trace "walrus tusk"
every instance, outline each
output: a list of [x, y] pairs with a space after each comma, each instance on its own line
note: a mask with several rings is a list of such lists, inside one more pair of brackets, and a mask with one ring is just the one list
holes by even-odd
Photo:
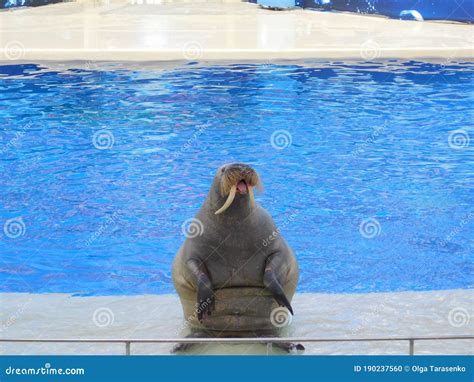
[[236, 191], [236, 187], [234, 184], [230, 190], [229, 195], [226, 201], [222, 207], [218, 210], [215, 213], [215, 215], [219, 214], [225, 211], [230, 206], [233, 201], [235, 197]]
[[254, 208], [255, 206], [255, 200], [253, 191], [253, 187], [248, 187], [250, 203], [251, 208]]

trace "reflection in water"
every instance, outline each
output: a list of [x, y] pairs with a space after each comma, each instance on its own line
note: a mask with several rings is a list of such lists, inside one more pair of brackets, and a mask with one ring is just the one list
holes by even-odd
[[0, 236], [2, 291], [73, 292], [90, 294], [171, 293], [170, 267], [173, 256], [184, 239], [180, 225], [195, 214], [206, 195], [215, 169], [227, 161], [248, 162], [260, 172], [266, 190], [257, 198], [269, 210], [299, 258], [301, 269], [300, 291], [355, 292], [466, 288], [472, 286], [469, 269], [473, 251], [473, 204], [472, 93], [473, 63], [432, 64], [392, 62], [377, 64], [344, 63], [267, 65], [188, 65], [171, 68], [133, 68], [111, 64], [103, 67], [77, 64], [75, 68], [47, 69], [33, 64], [0, 66], [0, 160], [1, 184], [0, 222], [3, 227], [9, 219], [22, 218], [24, 233], [18, 237]]

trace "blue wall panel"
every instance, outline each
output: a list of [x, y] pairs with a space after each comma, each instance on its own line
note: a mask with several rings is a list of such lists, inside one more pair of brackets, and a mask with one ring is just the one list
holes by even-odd
[[0, 9], [5, 8], [9, 8], [25, 6], [38, 6], [61, 2], [64, 0], [0, 0]]
[[474, 0], [304, 0], [303, 7], [314, 7], [335, 10], [371, 14], [379, 14], [394, 18], [400, 18], [401, 13], [404, 11], [416, 10], [422, 16], [424, 20], [448, 20], [466, 22], [474, 22]]

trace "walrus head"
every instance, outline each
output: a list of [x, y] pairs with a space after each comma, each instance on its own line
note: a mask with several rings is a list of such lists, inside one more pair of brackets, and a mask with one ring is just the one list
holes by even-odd
[[219, 209], [215, 211], [216, 215], [223, 213], [231, 206], [236, 196], [243, 197], [248, 195], [249, 202], [251, 207], [254, 207], [255, 203], [253, 188], [261, 189], [261, 183], [258, 175], [256, 171], [248, 165], [239, 163], [233, 163], [231, 164], [227, 164], [219, 168], [217, 172], [215, 182], [217, 181], [220, 195], [222, 198], [226, 198], [225, 202]]

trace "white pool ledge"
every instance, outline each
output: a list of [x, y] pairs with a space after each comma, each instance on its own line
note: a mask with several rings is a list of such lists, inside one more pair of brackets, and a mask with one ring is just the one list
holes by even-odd
[[[474, 327], [472, 308], [474, 304], [474, 290], [457, 290], [440, 291], [348, 294], [297, 293], [292, 301], [295, 314], [290, 326], [283, 328], [281, 335], [303, 343], [306, 347], [305, 354], [378, 354], [407, 355], [409, 350], [408, 339], [424, 338], [414, 344], [416, 354], [474, 354], [473, 339], [451, 339], [439, 340], [426, 338], [461, 337], [472, 336]], [[168, 354], [176, 339], [184, 336], [188, 330], [177, 295], [105, 296], [93, 296], [75, 297], [65, 294], [0, 293], [0, 339], [28, 339], [23, 342], [0, 342], [0, 354], [21, 354], [25, 355], [52, 354], [124, 354], [126, 341], [132, 342], [132, 354]], [[190, 354], [267, 354], [265, 346], [239, 340], [240, 344], [206, 344], [191, 351]], [[321, 344], [320, 339], [332, 339]]]
[[474, 26], [454, 23], [404, 21], [368, 16], [300, 10], [277, 12], [260, 9], [257, 5], [229, 0], [200, 2], [169, 1], [156, 4], [139, 4], [135, 1], [118, 0], [108, 1], [83, 0], [78, 2], [0, 12], [0, 61], [61, 61], [78, 60], [95, 61], [228, 60], [338, 59], [369, 60], [387, 58], [416, 59], [425, 58], [440, 58], [447, 61], [473, 58]]

